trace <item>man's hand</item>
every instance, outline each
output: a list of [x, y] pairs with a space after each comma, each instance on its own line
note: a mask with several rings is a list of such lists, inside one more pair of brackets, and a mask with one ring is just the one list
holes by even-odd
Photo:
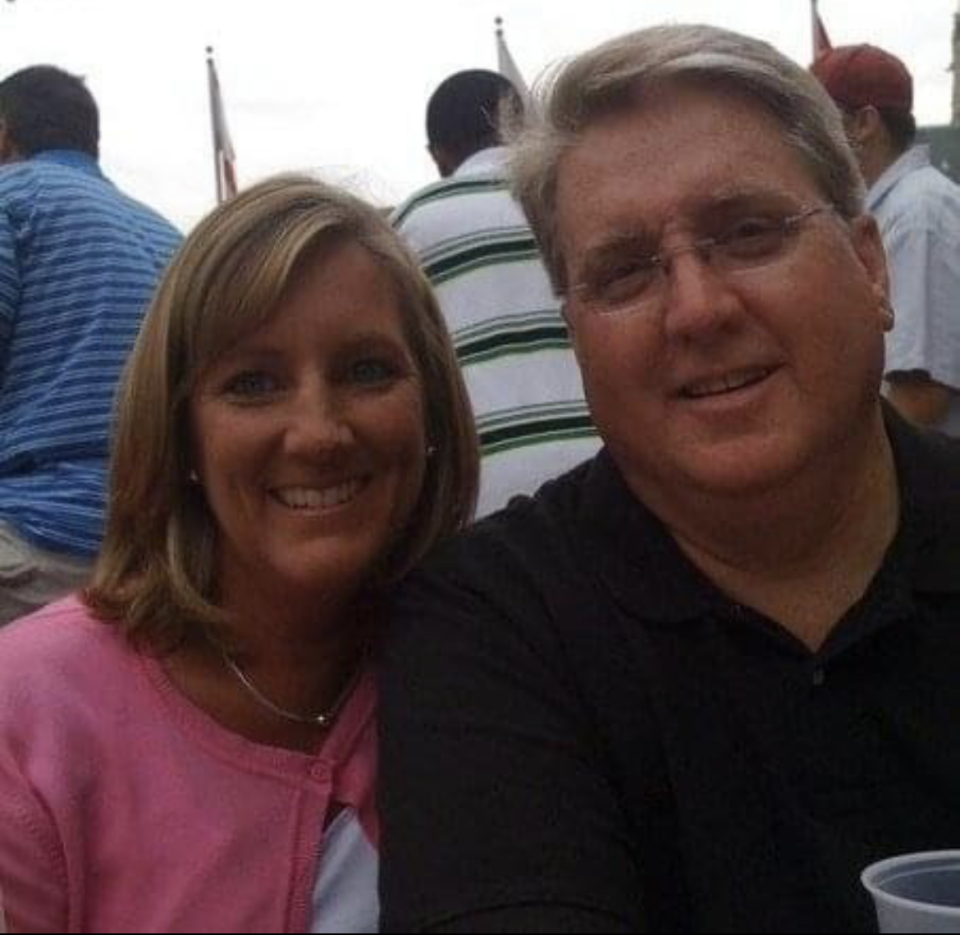
[[925, 372], [916, 372], [892, 374], [887, 377], [890, 387], [889, 400], [904, 417], [916, 424], [927, 427], [936, 427], [943, 423], [947, 416], [954, 391], [947, 387], [932, 380]]

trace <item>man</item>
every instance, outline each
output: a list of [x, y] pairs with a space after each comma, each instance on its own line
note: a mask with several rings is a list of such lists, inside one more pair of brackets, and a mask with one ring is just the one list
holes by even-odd
[[122, 194], [103, 175], [98, 165], [99, 121], [97, 105], [82, 80], [51, 66], [23, 69], [0, 83], [0, 466], [0, 624], [6, 623], [84, 584], [99, 547], [104, 510], [104, 491], [112, 406], [118, 379], [159, 275], [179, 242], [179, 234], [159, 215]]
[[887, 342], [887, 376], [890, 399], [906, 418], [960, 437], [960, 188], [931, 165], [929, 147], [915, 145], [917, 129], [913, 113], [913, 80], [905, 65], [891, 54], [873, 46], [859, 45], [834, 49], [819, 57], [812, 69], [843, 112], [847, 131], [870, 189], [867, 206], [879, 221], [890, 264], [892, 305], [898, 316], [897, 324]]
[[417, 253], [434, 285], [455, 341], [474, 408], [483, 451], [479, 514], [484, 515], [499, 509], [517, 494], [534, 493], [542, 483], [593, 457], [599, 446], [583, 395], [582, 382], [563, 321], [528, 224], [507, 186], [506, 150], [501, 146], [499, 123], [523, 108], [518, 95], [506, 78], [487, 71], [465, 71], [446, 79], [434, 93], [427, 108], [427, 133], [432, 156], [444, 180], [414, 195], [395, 215], [395, 224]]
[[707, 27], [674, 26], [630, 34], [570, 61], [546, 92], [541, 119], [517, 145], [514, 181], [565, 305], [593, 414], [608, 449], [589, 464], [445, 546], [404, 588], [385, 655], [382, 690], [383, 896], [387, 931], [864, 931], [877, 924], [858, 875], [870, 862], [893, 854], [955, 846], [960, 837], [960, 446], [937, 433], [920, 434], [880, 401], [884, 334], [892, 325], [882, 244], [876, 222], [864, 212], [864, 186], [835, 107], [812, 76], [764, 43]]

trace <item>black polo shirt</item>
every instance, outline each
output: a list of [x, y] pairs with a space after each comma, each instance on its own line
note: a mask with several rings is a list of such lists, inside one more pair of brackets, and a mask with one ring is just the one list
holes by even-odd
[[607, 454], [449, 544], [403, 589], [382, 670], [382, 892], [386, 931], [875, 931], [875, 913], [858, 877], [867, 864], [900, 853], [960, 846], [960, 444], [916, 431], [889, 417], [905, 505], [900, 534], [867, 595], [838, 625], [825, 646], [814, 654], [774, 622], [727, 599], [684, 557], [660, 522], [633, 498]]

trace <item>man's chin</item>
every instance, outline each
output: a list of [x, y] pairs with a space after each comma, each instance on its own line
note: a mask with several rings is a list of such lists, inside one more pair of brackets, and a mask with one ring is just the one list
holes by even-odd
[[689, 496], [745, 499], [762, 496], [788, 485], [811, 462], [812, 454], [805, 455], [799, 441], [780, 432], [772, 432], [683, 446], [673, 457], [662, 462], [657, 472], [662, 493], [679, 499]]

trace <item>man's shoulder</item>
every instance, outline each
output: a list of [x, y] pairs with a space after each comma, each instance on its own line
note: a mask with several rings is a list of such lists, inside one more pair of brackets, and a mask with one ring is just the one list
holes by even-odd
[[942, 496], [960, 509], [960, 438], [955, 438], [936, 431], [924, 430], [916, 430], [917, 443], [914, 449], [914, 455], [924, 475], [929, 481], [929, 492], [934, 496]]
[[30, 161], [24, 161], [0, 166], [0, 208], [8, 208], [16, 204], [17, 199], [27, 199], [34, 200], [37, 193], [43, 186], [47, 175], [45, 168]]
[[428, 185], [411, 195], [392, 215], [392, 224], [402, 231], [414, 223], [421, 222], [423, 218], [444, 213], [452, 210], [459, 211], [464, 203], [472, 200], [477, 196], [499, 195], [505, 199], [510, 199], [508, 182], [504, 177], [495, 175], [468, 175], [460, 177], [453, 177]]
[[503, 510], [486, 518], [441, 545], [413, 576], [422, 580], [440, 580], [475, 594], [502, 595], [553, 586], [554, 582], [569, 581], [571, 574], [578, 575], [579, 522], [584, 500], [596, 464], [594, 460], [547, 484], [533, 497], [517, 497]]
[[960, 222], [960, 187], [933, 165], [925, 165], [905, 174], [899, 181], [893, 190], [886, 206], [886, 211], [892, 223], [901, 225], [926, 224], [946, 218]]
[[158, 211], [122, 191], [105, 176], [72, 165], [35, 159], [0, 167], [0, 206], [15, 208], [19, 206], [32, 217], [54, 215], [68, 222], [70, 218], [89, 218], [92, 213], [127, 222], [131, 220], [149, 227], [159, 240], [169, 241], [174, 246], [183, 238], [180, 232]]
[[922, 429], [909, 423], [895, 411], [888, 407], [886, 413], [888, 430], [894, 449], [904, 495], [922, 521], [941, 530], [946, 530], [954, 548], [960, 549], [960, 440], [930, 429]]
[[94, 185], [103, 184], [104, 180], [102, 176], [94, 176], [73, 166], [37, 159], [29, 159], [0, 167], [0, 190], [7, 191], [22, 190], [35, 193], [52, 186], [58, 188], [68, 187], [75, 190], [87, 190]]

